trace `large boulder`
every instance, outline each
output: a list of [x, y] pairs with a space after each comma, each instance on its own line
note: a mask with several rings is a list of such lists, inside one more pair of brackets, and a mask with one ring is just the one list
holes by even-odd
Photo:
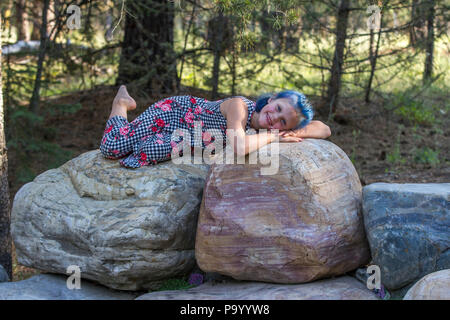
[[404, 300], [450, 300], [450, 269], [446, 269], [429, 274], [422, 278], [409, 289], [404, 298]]
[[[227, 164], [213, 164], [206, 182], [198, 224], [195, 252], [198, 265], [203, 271], [220, 273], [236, 279], [282, 283], [303, 283], [326, 277], [343, 274], [369, 262], [370, 254], [364, 232], [361, 209], [361, 185], [356, 171], [350, 160], [341, 149], [329, 141], [314, 139], [306, 139], [300, 143], [279, 143], [279, 159], [273, 158], [279, 165], [278, 172], [274, 174], [262, 174], [262, 163], [233, 165]], [[261, 153], [269, 151], [262, 148]]]
[[0, 283], [0, 300], [131, 300], [135, 299], [138, 294], [134, 292], [122, 291], [117, 291], [83, 280], [80, 283], [80, 288], [69, 289], [66, 276], [51, 274], [40, 274], [24, 280], [14, 282]]
[[49, 272], [66, 274], [68, 265], [80, 266], [82, 278], [95, 280], [111, 288], [129, 290], [151, 289], [157, 287], [164, 279], [189, 272], [195, 264], [194, 247], [197, 218], [208, 166], [187, 164], [175, 165], [170, 161], [133, 170], [121, 167], [117, 161], [105, 159], [97, 150], [85, 153], [56, 169], [49, 170], [22, 187], [15, 196], [12, 211], [12, 234], [16, 249], [19, 264]]
[[401, 288], [432, 272], [450, 268], [450, 184], [399, 184], [375, 183], [364, 187], [363, 192], [363, 208], [365, 228], [374, 264], [380, 266], [381, 276], [381, 282], [389, 289], [393, 290]]
[[283, 284], [256, 282], [240, 281], [236, 281], [214, 284], [208, 282], [197, 287], [185, 290], [179, 290], [161, 291], [148, 293], [138, 297], [137, 300], [378, 300], [375, 294], [369, 290], [356, 279], [348, 276], [344, 276], [336, 278], [320, 280], [311, 283], [299, 284]]

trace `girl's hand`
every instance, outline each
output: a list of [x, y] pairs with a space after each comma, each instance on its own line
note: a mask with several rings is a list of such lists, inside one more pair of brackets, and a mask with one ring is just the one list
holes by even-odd
[[297, 133], [296, 131], [292, 130], [283, 130], [285, 131], [280, 131], [280, 135], [284, 137], [297, 137], [301, 138], [300, 137]]
[[299, 137], [297, 137], [293, 131], [280, 131], [279, 134], [278, 139], [279, 137], [279, 142], [299, 142], [303, 141], [303, 139]]

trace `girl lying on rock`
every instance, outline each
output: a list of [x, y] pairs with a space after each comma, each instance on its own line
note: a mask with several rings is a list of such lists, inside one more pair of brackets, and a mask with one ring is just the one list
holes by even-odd
[[[232, 97], [215, 101], [209, 101], [203, 98], [188, 96], [175, 96], [163, 99], [153, 104], [132, 122], [127, 122], [127, 111], [136, 109], [136, 102], [128, 93], [125, 86], [121, 86], [112, 104], [112, 109], [100, 146], [100, 150], [105, 157], [112, 159], [124, 158], [119, 161], [125, 167], [136, 168], [146, 165], [153, 164], [170, 159], [172, 150], [181, 154], [182, 150], [175, 149], [182, 144], [183, 136], [174, 142], [172, 134], [178, 129], [182, 129], [194, 136], [194, 124], [201, 125], [201, 144], [203, 149], [214, 141], [214, 135], [210, 135], [211, 129], [221, 133], [224, 144], [227, 140], [227, 135], [235, 153], [242, 155], [250, 153], [265, 145], [277, 140], [281, 142], [300, 142], [304, 138], [328, 138], [331, 133], [329, 127], [320, 121], [312, 121], [313, 111], [309, 102], [303, 94], [295, 91], [283, 91], [273, 95], [263, 95], [255, 102], [241, 96]], [[256, 130], [268, 129], [256, 134], [246, 134], [247, 130], [252, 128]], [[191, 139], [193, 148], [195, 140]]]

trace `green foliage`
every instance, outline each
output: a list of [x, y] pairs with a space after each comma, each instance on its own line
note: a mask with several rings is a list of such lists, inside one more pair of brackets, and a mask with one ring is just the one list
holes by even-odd
[[32, 163], [38, 161], [46, 163], [45, 169], [49, 169], [57, 167], [69, 160], [72, 156], [71, 152], [63, 149], [57, 144], [47, 141], [57, 134], [56, 129], [51, 127], [47, 127], [43, 125], [43, 117], [34, 114], [25, 107], [16, 107], [11, 110], [7, 130], [8, 139], [7, 140], [7, 147], [14, 151], [16, 160], [15, 170], [18, 181], [24, 183], [33, 180], [37, 173], [32, 169]]
[[414, 157], [414, 161], [417, 163], [424, 164], [428, 164], [432, 166], [435, 166], [440, 163], [439, 156], [439, 151], [435, 151], [431, 148], [425, 147], [426, 148], [416, 149]]
[[193, 285], [189, 284], [187, 280], [183, 278], [172, 278], [166, 280], [157, 291], [176, 290], [183, 290], [195, 287], [195, 285]]
[[436, 107], [430, 100], [422, 99], [418, 97], [414, 97], [408, 89], [407, 91], [399, 93], [395, 93], [392, 100], [394, 108], [394, 113], [399, 115], [410, 122], [415, 125], [422, 124], [429, 125], [433, 125], [435, 121], [435, 117]]
[[392, 164], [404, 164], [406, 163], [406, 159], [402, 157], [400, 149], [400, 133], [403, 129], [404, 128], [401, 124], [399, 127], [399, 131], [397, 135], [396, 142], [392, 151], [393, 152], [388, 153], [386, 156], [387, 161]]
[[53, 116], [57, 114], [64, 115], [70, 114], [74, 114], [79, 111], [82, 107], [83, 106], [79, 103], [74, 103], [76, 104], [53, 104], [48, 110], [49, 115]]

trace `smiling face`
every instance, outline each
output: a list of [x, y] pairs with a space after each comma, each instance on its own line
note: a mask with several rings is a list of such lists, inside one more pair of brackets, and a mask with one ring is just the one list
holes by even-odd
[[259, 115], [255, 124], [255, 129], [270, 129], [287, 130], [295, 128], [298, 124], [300, 120], [299, 116], [300, 117], [304, 118], [302, 114], [295, 109], [291, 104], [290, 100], [287, 98], [282, 98], [276, 99], [270, 98], [267, 105], [264, 106], [258, 114]]

